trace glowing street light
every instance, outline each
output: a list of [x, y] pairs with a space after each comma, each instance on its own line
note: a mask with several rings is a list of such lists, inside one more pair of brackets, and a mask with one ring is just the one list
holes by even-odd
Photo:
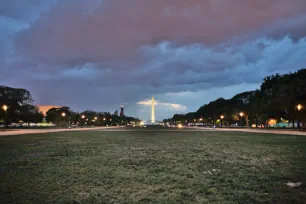
[[6, 128], [7, 124], [7, 112], [8, 106], [7, 105], [3, 105], [2, 108], [5, 112], [5, 121], [4, 130]]
[[86, 119], [84, 118], [87, 116], [83, 115], [81, 117], [82, 119]]
[[240, 123], [241, 127], [243, 122], [242, 121], [243, 115], [244, 117], [244, 112], [240, 112], [239, 114], [240, 118]]
[[222, 115], [220, 116], [221, 122], [221, 129], [223, 127], [223, 123], [224, 115]]
[[3, 105], [2, 108], [5, 112], [7, 111], [8, 107], [7, 105]]
[[[107, 119], [104, 117], [103, 120], [104, 121]], [[111, 122], [111, 119], [110, 120]]]
[[297, 107], [298, 111], [299, 111], [304, 107], [300, 104], [298, 104]]
[[63, 117], [67, 116], [65, 115], [67, 114], [63, 112], [61, 115]]
[[203, 118], [198, 119], [201, 121], [203, 121]]
[[96, 120], [99, 118], [97, 117], [93, 118]]

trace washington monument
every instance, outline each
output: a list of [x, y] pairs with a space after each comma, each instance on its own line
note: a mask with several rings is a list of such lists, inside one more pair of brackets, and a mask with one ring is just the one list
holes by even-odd
[[151, 118], [151, 123], [155, 123], [155, 103], [154, 96], [152, 96], [152, 103]]

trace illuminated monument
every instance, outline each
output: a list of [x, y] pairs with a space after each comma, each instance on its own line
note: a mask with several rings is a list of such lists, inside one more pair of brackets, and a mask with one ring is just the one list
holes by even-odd
[[155, 113], [155, 104], [156, 106], [154, 96], [152, 96], [151, 105], [151, 119], [147, 121], [142, 121], [142, 125], [149, 126], [158, 126], [164, 124], [161, 122], [156, 120]]
[[151, 123], [155, 123], [155, 103], [154, 96], [152, 96], [152, 102], [151, 117]]

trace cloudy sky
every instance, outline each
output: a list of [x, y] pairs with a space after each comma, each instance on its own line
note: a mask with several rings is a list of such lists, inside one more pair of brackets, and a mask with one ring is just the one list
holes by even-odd
[[77, 111], [88, 109], [99, 111], [114, 111], [124, 104], [128, 115], [149, 119], [150, 110], [149, 101], [153, 94], [158, 102], [156, 117], [160, 119], [171, 116], [175, 113], [184, 113], [197, 110], [200, 106], [219, 97], [229, 98], [237, 93], [258, 88], [264, 76], [276, 73], [285, 73], [306, 67], [306, 0], [300, 0], [150, 0], [0, 0], [0, 84], [15, 87], [22, 87], [30, 90], [37, 104], [66, 105]]

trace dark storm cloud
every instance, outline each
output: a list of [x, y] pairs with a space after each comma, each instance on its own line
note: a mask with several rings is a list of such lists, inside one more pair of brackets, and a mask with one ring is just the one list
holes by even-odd
[[23, 1], [17, 0], [2, 0], [4, 1], [0, 1], [0, 16], [5, 16], [5, 17], [17, 20], [24, 21], [28, 21], [39, 16], [40, 12], [42, 12], [46, 10], [49, 6], [53, 5], [56, 1], [57, 0], [21, 0]]
[[[273, 34], [269, 29], [274, 23], [281, 24], [288, 19], [297, 19], [306, 14], [306, 3], [302, 0], [297, 0], [289, 2], [285, 0], [269, 1], [262, 0], [252, 1], [243, 1], [239, 0], [229, 1], [194, 1], [176, 0], [166, 1], [159, 0], [151, 1], [133, 0], [129, 1], [117, 0], [106, 0], [99, 4], [94, 0], [92, 5], [85, 1], [79, 0], [75, 1], [60, 1], [26, 31], [20, 33], [16, 44], [22, 53], [35, 60], [48, 63], [73, 64], [92, 62], [127, 61], [129, 62], [142, 59], [138, 49], [145, 45], [157, 44], [163, 41], [172, 41], [182, 44], [196, 43], [215, 44], [242, 35], [262, 29]], [[294, 29], [295, 25], [292, 21], [289, 25], [276, 26], [276, 32], [286, 31], [288, 26]], [[301, 22], [296, 27], [301, 27]]]
[[[117, 104], [124, 102], [131, 104], [148, 99], [153, 94], [163, 95], [168, 92], [193, 92], [197, 94], [203, 90], [233, 86], [237, 90], [248, 90], [247, 84], [259, 84], [263, 77], [271, 73], [292, 71], [306, 66], [304, 59], [306, 55], [306, 14], [306, 2], [302, 0], [267, 0], [233, 0], [229, 1], [213, 0], [196, 0], [192, 1], [180, 0], [128, 0], [100, 0], [36, 1], [26, 1], [17, 5], [15, 1], [6, 1], [5, 7], [0, 6], [0, 15], [29, 22], [26, 27], [13, 33], [12, 42], [13, 54], [7, 55], [8, 49], [0, 50], [0, 55], [7, 56], [3, 70], [6, 77], [1, 80], [11, 85], [24, 86], [30, 89], [39, 103], [53, 103], [68, 104], [79, 109], [88, 106], [96, 108], [114, 109]], [[242, 88], [236, 88], [240, 84], [244, 84]], [[193, 110], [198, 107], [188, 107]]]

